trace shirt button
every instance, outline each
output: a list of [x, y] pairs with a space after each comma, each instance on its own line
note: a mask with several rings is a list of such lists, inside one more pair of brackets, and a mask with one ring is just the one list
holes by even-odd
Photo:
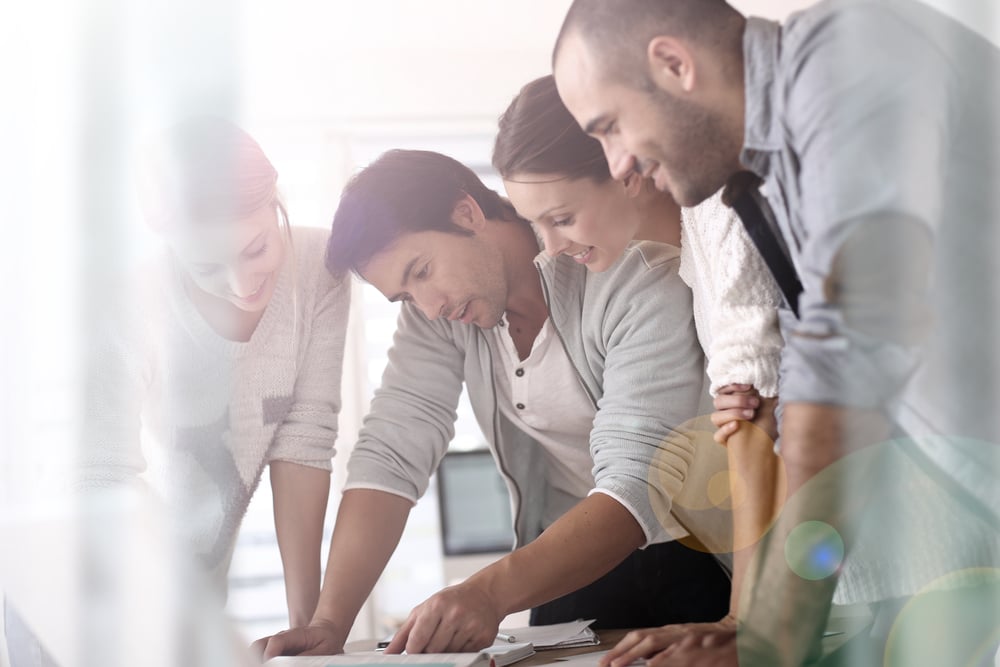
[[515, 374], [517, 377], [521, 377], [525, 374], [523, 368], [520, 368], [516, 369]]
[[522, 403], [518, 403], [517, 402], [516, 407], [518, 410], [522, 410], [525, 409], [525, 405]]

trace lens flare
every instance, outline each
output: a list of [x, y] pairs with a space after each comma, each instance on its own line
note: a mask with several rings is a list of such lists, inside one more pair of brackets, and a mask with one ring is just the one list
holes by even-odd
[[843, 540], [837, 530], [828, 524], [820, 521], [807, 521], [794, 528], [789, 534], [785, 543], [785, 556], [790, 569], [805, 580], [816, 581], [827, 578], [837, 572], [844, 560], [845, 548]]

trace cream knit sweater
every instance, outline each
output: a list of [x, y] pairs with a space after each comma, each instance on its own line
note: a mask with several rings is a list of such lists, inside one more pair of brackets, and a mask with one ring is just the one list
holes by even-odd
[[693, 292], [693, 305], [698, 337], [708, 359], [707, 373], [711, 382], [710, 390], [713, 397], [721, 387], [734, 383], [752, 383], [764, 397], [777, 396], [782, 338], [778, 327], [777, 310], [781, 297], [778, 287], [735, 213], [721, 202], [721, 196], [717, 194], [696, 207], [682, 209], [682, 237], [680, 276]]
[[169, 257], [162, 257], [131, 294], [127, 308], [108, 321], [109, 334], [92, 346], [81, 462], [85, 486], [102, 486], [135, 480], [148, 485], [164, 500], [179, 528], [209, 571], [224, 580], [242, 518], [267, 464], [275, 459], [330, 470], [337, 430], [343, 350], [349, 308], [350, 280], [336, 281], [323, 266], [328, 231], [302, 228], [292, 230], [292, 242], [269, 305], [248, 343], [224, 340], [211, 329], [187, 297], [179, 274]]

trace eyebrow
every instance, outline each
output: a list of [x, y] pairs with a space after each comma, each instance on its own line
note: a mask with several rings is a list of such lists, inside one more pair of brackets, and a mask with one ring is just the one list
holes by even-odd
[[[413, 258], [409, 261], [404, 269], [402, 281], [402, 287], [405, 287], [408, 283], [412, 272], [416, 264], [421, 258], [418, 256]], [[403, 293], [399, 292], [388, 299], [391, 302], [395, 302], [401, 299]]]

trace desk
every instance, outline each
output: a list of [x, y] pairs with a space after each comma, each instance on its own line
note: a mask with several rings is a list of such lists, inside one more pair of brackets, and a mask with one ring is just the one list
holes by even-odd
[[[864, 606], [839, 612], [835, 609], [826, 628], [830, 631], [844, 633], [822, 639], [823, 657], [828, 656], [870, 625], [871, 618]], [[611, 650], [630, 630], [625, 629], [596, 630], [600, 640], [599, 645], [562, 649], [538, 651], [535, 655], [516, 663], [511, 667], [536, 667], [549, 664], [560, 658], [594, 652]], [[361, 640], [348, 643], [345, 647], [346, 651], [369, 651], [374, 649], [376, 640]]]
[[[518, 667], [535, 667], [549, 663], [559, 658], [593, 652], [611, 650], [630, 630], [615, 629], [617, 630], [596, 630], [600, 640], [600, 645], [586, 646], [564, 649], [543, 650], [528, 658], [514, 663]], [[364, 639], [350, 642], [345, 645], [345, 652], [373, 651], [377, 642], [373, 639]]]
[[556, 659], [593, 652], [611, 650], [630, 630], [616, 629], [614, 630], [596, 630], [600, 640], [600, 645], [587, 646], [565, 649], [558, 649], [537, 651], [535, 655], [516, 663], [512, 667], [534, 667], [550, 663]]

